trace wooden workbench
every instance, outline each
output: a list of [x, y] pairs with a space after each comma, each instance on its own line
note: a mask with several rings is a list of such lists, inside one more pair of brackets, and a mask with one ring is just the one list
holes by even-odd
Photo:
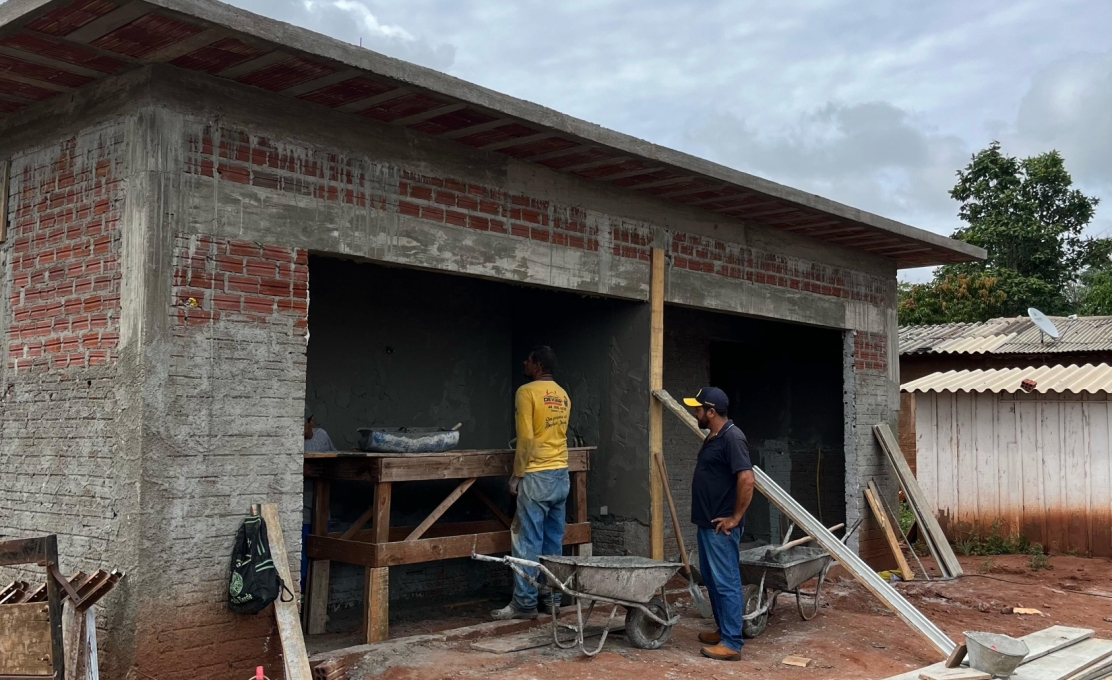
[[[510, 518], [472, 484], [480, 477], [509, 477], [513, 471], [514, 450], [463, 450], [429, 454], [392, 454], [349, 452], [305, 453], [304, 476], [315, 480], [311, 531], [304, 548], [311, 563], [302, 623], [309, 634], [323, 633], [327, 619], [330, 561], [337, 561], [365, 566], [365, 591], [362, 633], [367, 643], [388, 639], [388, 567], [469, 556], [474, 552], [486, 554], [510, 551]], [[392, 527], [390, 521], [392, 485], [396, 482], [439, 480], [460, 479], [460, 484], [418, 526]], [[587, 515], [586, 482], [590, 452], [597, 447], [569, 448], [569, 470], [571, 479], [564, 544], [576, 546], [578, 554], [590, 553], [591, 533]], [[345, 532], [328, 532], [331, 481], [335, 480], [365, 482], [373, 485], [373, 503]], [[477, 497], [491, 512], [493, 520], [435, 524], [448, 508], [468, 491]]]

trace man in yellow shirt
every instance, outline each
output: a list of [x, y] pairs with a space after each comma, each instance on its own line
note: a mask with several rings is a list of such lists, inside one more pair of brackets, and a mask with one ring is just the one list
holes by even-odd
[[[525, 375], [530, 381], [518, 389], [515, 397], [516, 453], [513, 475], [509, 484], [510, 493], [517, 496], [517, 511], [511, 527], [513, 557], [534, 561], [541, 555], [561, 555], [565, 522], [565, 507], [570, 485], [568, 467], [567, 429], [571, 405], [568, 395], [552, 378], [556, 362], [555, 354], [550, 347], [540, 346], [533, 349], [525, 362]], [[532, 619], [538, 616], [538, 589], [516, 573], [513, 600], [506, 607], [491, 612], [494, 619]], [[554, 591], [545, 609], [559, 606], [559, 593]]]

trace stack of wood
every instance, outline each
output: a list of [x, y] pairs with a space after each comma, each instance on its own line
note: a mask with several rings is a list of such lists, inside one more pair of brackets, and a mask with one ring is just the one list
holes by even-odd
[[[84, 612], [110, 592], [122, 578], [124, 574], [117, 570], [110, 571], [99, 570], [91, 574], [79, 571], [68, 578], [59, 582], [76, 612]], [[47, 583], [32, 586], [25, 581], [14, 581], [0, 590], [0, 605], [45, 602], [47, 598]]]
[[[1112, 640], [1095, 639], [1093, 630], [1060, 626], [1052, 627], [1018, 638], [1026, 643], [1029, 652], [1012, 676], [1012, 680], [1096, 680], [1107, 678], [1112, 671]], [[887, 678], [886, 680], [988, 680], [989, 674], [969, 667], [968, 662], [963, 663], [960, 652], [966, 645], [960, 645], [958, 654], [951, 655], [950, 660]]]
[[[963, 571], [924, 494], [899, 447], [897, 440], [886, 422], [874, 426], [874, 433], [883, 451], [895, 470], [896, 476], [908, 502], [920, 530], [919, 533], [937, 564], [944, 578], [950, 578], [962, 575]], [[901, 571], [906, 568], [910, 571], [897, 544], [893, 549], [898, 555]], [[874, 511], [877, 515], [883, 530], [886, 522], [881, 519], [883, 512], [874, 506]], [[891, 544], [896, 543], [890, 527], [885, 532]], [[879, 497], [874, 485], [870, 483], [872, 493]], [[871, 505], [878, 499], [868, 499], [869, 494], [865, 494]]]

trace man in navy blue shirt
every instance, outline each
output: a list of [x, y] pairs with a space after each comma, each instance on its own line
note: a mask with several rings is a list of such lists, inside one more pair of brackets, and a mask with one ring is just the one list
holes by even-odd
[[744, 529], [743, 518], [752, 498], [754, 479], [746, 437], [727, 416], [729, 403], [726, 394], [718, 388], [708, 387], [700, 390], [695, 397], [683, 399], [686, 406], [692, 407], [699, 426], [710, 431], [699, 452], [692, 483], [691, 521], [697, 526], [699, 563], [718, 629], [715, 633], [699, 633], [699, 640], [707, 645], [701, 648], [702, 655], [713, 659], [731, 661], [741, 660], [743, 607], [742, 586], [738, 562], [740, 537]]

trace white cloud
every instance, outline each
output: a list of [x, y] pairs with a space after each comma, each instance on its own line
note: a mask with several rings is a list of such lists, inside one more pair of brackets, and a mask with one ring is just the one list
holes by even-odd
[[956, 205], [946, 193], [973, 152], [1000, 138], [1009, 154], [1025, 155], [1059, 147], [1079, 186], [1106, 197], [1093, 230], [1112, 228], [1112, 150], [1112, 57], [1108, 51], [1107, 26], [1112, 25], [1112, 3], [1105, 0], [999, 0], [902, 3], [880, 0], [588, 0], [495, 2], [476, 0], [230, 0], [236, 4], [352, 42], [463, 78], [657, 143], [672, 146], [946, 235], [957, 226]]
[[362, 25], [371, 35], [380, 35], [389, 39], [397, 39], [407, 42], [412, 42], [416, 40], [413, 35], [400, 26], [382, 24], [365, 4], [351, 0], [338, 0], [332, 3], [334, 7], [353, 14], [359, 18]]

